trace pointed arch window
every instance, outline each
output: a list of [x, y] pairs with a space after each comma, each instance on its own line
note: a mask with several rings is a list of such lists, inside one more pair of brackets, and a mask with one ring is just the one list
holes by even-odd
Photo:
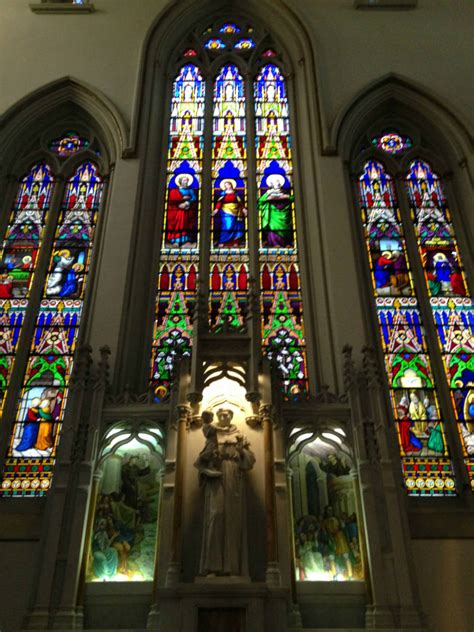
[[[410, 496], [454, 496], [469, 482], [474, 486], [474, 312], [453, 223], [441, 179], [429, 163], [420, 157], [421, 149], [413, 146], [411, 138], [390, 130], [371, 140], [378, 153], [367, 157], [358, 180], [362, 225], [373, 289], [373, 297], [387, 377], [394, 422], [397, 433], [405, 486]], [[397, 187], [383, 154], [399, 158], [405, 174], [403, 184]], [[403, 156], [409, 151], [413, 159], [407, 161]], [[464, 464], [458, 463], [461, 452]]]
[[[15, 202], [5, 233], [1, 263], [0, 292], [1, 345], [0, 350], [2, 418], [3, 428], [11, 433], [4, 463], [0, 495], [5, 496], [42, 496], [49, 490], [64, 416], [79, 330], [83, 316], [85, 295], [89, 274], [98, 216], [103, 194], [104, 180], [92, 151], [87, 151], [89, 140], [69, 131], [49, 143], [49, 150], [64, 159], [77, 153], [73, 166], [65, 166], [61, 178], [55, 177], [53, 165], [58, 163], [51, 157], [37, 163], [20, 179]], [[60, 183], [65, 174], [66, 182]]]
[[163, 236], [159, 267], [150, 375], [150, 385], [157, 403], [169, 398], [179, 357], [190, 356], [197, 333], [194, 323], [198, 287], [208, 297], [208, 332], [241, 332], [246, 328], [250, 294], [256, 284], [260, 288], [262, 325], [255, 333], [263, 352], [277, 368], [285, 398], [299, 398], [308, 395], [308, 383], [296, 230], [289, 110], [288, 87], [279, 53], [268, 45], [268, 37], [246, 22], [219, 21], [201, 32], [181, 54], [172, 89]]

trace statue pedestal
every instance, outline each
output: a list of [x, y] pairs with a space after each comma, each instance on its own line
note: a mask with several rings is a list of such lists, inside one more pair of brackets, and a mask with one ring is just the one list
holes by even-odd
[[210, 613], [218, 618], [220, 613], [231, 610], [235, 613], [239, 613], [245, 623], [245, 632], [261, 632], [266, 629], [275, 632], [287, 632], [287, 607], [289, 596], [288, 590], [281, 588], [273, 589], [262, 583], [247, 583], [244, 578], [235, 575], [234, 577], [198, 577], [193, 584], [181, 583], [173, 587], [159, 589], [156, 594], [160, 607], [160, 632], [196, 632], [201, 617], [208, 617]]
[[250, 584], [250, 576], [234, 575], [227, 576], [209, 575], [206, 576], [198, 576], [194, 579], [194, 583], [198, 584], [217, 585], [242, 584]]

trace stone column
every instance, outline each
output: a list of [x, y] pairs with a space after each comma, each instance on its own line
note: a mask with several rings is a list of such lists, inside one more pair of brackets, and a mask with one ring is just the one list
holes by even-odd
[[351, 408], [355, 463], [358, 473], [362, 515], [366, 539], [367, 567], [366, 571], [370, 602], [366, 611], [366, 629], [384, 628], [423, 629], [422, 613], [416, 603], [414, 592], [414, 572], [410, 576], [407, 554], [410, 537], [408, 526], [402, 527], [404, 509], [397, 488], [387, 438], [390, 433], [383, 404], [383, 395], [379, 389], [375, 365], [368, 366], [366, 351], [365, 372], [361, 373], [355, 369], [350, 347], [344, 347], [344, 380]]
[[288, 621], [288, 632], [296, 632], [303, 629], [302, 624], [301, 616], [297, 599], [297, 595], [295, 555], [294, 521], [293, 518], [293, 489], [292, 485], [293, 475], [293, 471], [289, 466], [286, 471], [288, 495], [288, 512], [289, 534], [289, 553], [291, 557], [290, 565], [291, 573], [290, 581], [291, 583], [291, 603], [289, 604]]
[[175, 475], [173, 521], [170, 557], [166, 578], [166, 586], [172, 586], [179, 582], [181, 571], [182, 526], [183, 504], [185, 463], [186, 443], [187, 430], [191, 411], [189, 405], [179, 405], [177, 408], [177, 426], [176, 430], [177, 434], [176, 447]]
[[281, 586], [281, 576], [278, 561], [278, 551], [276, 521], [275, 484], [274, 461], [273, 428], [271, 414], [271, 406], [267, 404], [262, 404], [259, 411], [263, 430], [264, 452], [265, 501], [266, 527], [266, 557], [267, 561], [266, 572], [266, 582], [271, 586]]
[[[75, 478], [74, 454], [81, 431], [80, 422], [85, 401], [89, 369], [91, 363], [89, 347], [83, 347], [79, 349], [69, 386], [70, 390], [67, 410], [63, 423], [52, 487], [48, 495], [40, 543], [41, 555], [30, 609], [23, 624], [26, 629], [48, 629], [52, 621], [52, 613], [58, 606], [60, 596], [58, 592], [58, 579], [63, 578], [67, 557], [64, 552], [65, 543], [69, 541], [71, 527], [70, 522], [74, 504], [75, 491], [71, 486], [71, 480]], [[75, 612], [70, 610], [68, 616], [69, 622], [74, 624]]]
[[[369, 395], [368, 400], [371, 405], [372, 429], [374, 436], [373, 440], [378, 447], [378, 471], [377, 480], [383, 494], [383, 506], [378, 502], [377, 510], [383, 521], [379, 526], [387, 533], [385, 550], [382, 551], [385, 573], [384, 582], [392, 584], [394, 592], [390, 594], [392, 612], [399, 627], [420, 629], [424, 627], [424, 616], [421, 607], [411, 549], [409, 524], [402, 495], [404, 492], [395, 474], [395, 467], [392, 455], [399, 460], [398, 450], [395, 451], [396, 440], [391, 422], [387, 421], [387, 413], [382, 386], [374, 351], [366, 346], [363, 350], [363, 369]], [[374, 626], [377, 625], [377, 607], [373, 612]]]
[[100, 349], [100, 358], [95, 375], [90, 382], [91, 387], [88, 399], [88, 409], [84, 411], [76, 434], [76, 438], [71, 455], [71, 464], [72, 474], [68, 493], [71, 503], [67, 516], [69, 528], [58, 555], [58, 561], [61, 560], [61, 573], [57, 577], [55, 590], [57, 594], [58, 606], [54, 616], [53, 629], [63, 629], [74, 626], [78, 628], [82, 627], [82, 604], [78, 607], [78, 595], [80, 590], [84, 589], [83, 562], [87, 553], [86, 549], [89, 545], [88, 521], [92, 521], [96, 496], [96, 488], [94, 488], [94, 472], [97, 449], [97, 440], [99, 436], [105, 395], [108, 387], [109, 361], [110, 349], [106, 345]]

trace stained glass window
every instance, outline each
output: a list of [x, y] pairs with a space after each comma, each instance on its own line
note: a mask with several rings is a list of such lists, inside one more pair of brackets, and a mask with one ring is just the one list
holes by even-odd
[[54, 179], [49, 166], [44, 163], [38, 163], [30, 171], [20, 182], [15, 204], [11, 214], [10, 221], [2, 247], [0, 281], [1, 338], [0, 355], [0, 411], [3, 405], [24, 320], [29, 301], [31, 287], [44, 234], [44, 230], [48, 215], [54, 183]]
[[[16, 416], [2, 480], [2, 496], [42, 496], [50, 488], [58, 442], [64, 414], [76, 342], [82, 315], [85, 289], [88, 276], [98, 211], [102, 197], [103, 181], [94, 162], [86, 162], [81, 165], [67, 184], [63, 203], [51, 250], [47, 275], [38, 310], [20, 396], [16, 410]], [[21, 290], [23, 296], [27, 299], [45, 222], [52, 179], [45, 165], [33, 169], [33, 186], [30, 193], [27, 179], [22, 182], [17, 204], [30, 214], [16, 224], [21, 227], [21, 238], [15, 237], [15, 223], [8, 228], [7, 237], [13, 239], [14, 246], [21, 246], [25, 238], [35, 244], [36, 254], [23, 255], [22, 260], [29, 259], [28, 267], [24, 268]], [[13, 309], [10, 322], [16, 323]], [[20, 221], [19, 214], [14, 216]]]
[[394, 155], [399, 154], [411, 148], [412, 146], [412, 140], [407, 136], [402, 136], [396, 132], [386, 132], [379, 136], [374, 137], [371, 142], [376, 147], [386, 153]]
[[75, 153], [89, 146], [90, 144], [89, 140], [80, 136], [76, 131], [68, 131], [58, 138], [54, 139], [49, 145], [49, 149], [53, 151], [62, 157], [66, 157]]
[[371, 160], [365, 164], [359, 183], [363, 228], [372, 280], [373, 295], [379, 327], [379, 331], [401, 457], [405, 485], [410, 495], [451, 495], [455, 493], [455, 482], [444, 430], [445, 420], [440, 411], [438, 392], [435, 385], [431, 360], [411, 268], [393, 180], [381, 163]]
[[205, 84], [200, 70], [195, 64], [187, 64], [182, 67], [173, 83], [168, 152], [167, 175], [167, 187], [163, 239], [158, 280], [151, 366], [151, 385], [156, 403], [168, 398], [175, 373], [177, 360], [184, 356], [190, 355], [192, 342], [192, 313], [195, 301], [199, 253], [199, 228], [201, 196]]
[[221, 39], [215, 38], [211, 38], [206, 42], [205, 47], [210, 50], [215, 51], [226, 48], [224, 43], [223, 43]]
[[308, 392], [305, 344], [301, 295], [298, 268], [298, 254], [295, 231], [295, 219], [293, 185], [293, 173], [288, 105], [285, 79], [277, 66], [269, 63], [260, 70], [254, 85], [256, 136], [256, 159], [260, 245], [259, 249], [262, 298], [262, 342], [265, 353], [277, 367], [284, 385], [286, 397], [298, 397]]
[[[186, 59], [174, 82], [171, 110], [166, 206], [158, 285], [151, 371], [151, 383], [157, 403], [168, 399], [175, 374], [177, 358], [191, 354], [199, 261], [206, 268], [199, 277], [200, 291], [209, 298], [208, 325], [210, 333], [228, 332], [238, 334], [247, 331], [248, 299], [252, 281], [250, 270], [261, 277], [263, 325], [260, 333], [263, 351], [276, 366], [286, 398], [299, 398], [308, 394], [308, 381], [296, 234], [290, 130], [286, 82], [279, 67], [265, 58], [276, 54], [261, 34], [247, 23], [219, 22], [202, 31], [200, 59], [217, 58], [233, 48], [239, 53], [239, 65], [226, 60], [204, 81], [199, 67]], [[244, 52], [258, 46], [259, 41], [266, 44], [256, 66]], [[256, 161], [253, 174], [248, 172], [249, 147]], [[202, 226], [199, 217], [201, 198], [204, 204]], [[205, 107], [205, 83], [212, 94], [208, 93]], [[204, 129], [205, 118], [213, 129]]]
[[234, 48], [238, 50], [247, 50], [251, 49], [255, 47], [255, 43], [252, 39], [248, 38], [243, 38], [241, 39], [235, 43]]
[[211, 290], [211, 327], [218, 330], [223, 327], [238, 328], [242, 327], [247, 294], [248, 252], [246, 193], [247, 184], [245, 93], [243, 79], [236, 66], [228, 64], [223, 67], [215, 80], [214, 93], [213, 142], [213, 198], [212, 223], [211, 268], [210, 286]]
[[411, 203], [412, 215], [420, 258], [424, 273], [429, 300], [452, 401], [453, 412], [457, 421], [464, 454], [471, 481], [474, 489], [474, 311], [448, 205], [439, 176], [433, 171], [430, 165], [422, 160], [416, 159], [410, 165], [406, 180], [408, 194]]

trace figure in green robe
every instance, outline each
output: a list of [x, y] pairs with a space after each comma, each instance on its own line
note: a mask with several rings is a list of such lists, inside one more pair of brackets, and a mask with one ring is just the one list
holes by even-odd
[[258, 204], [261, 220], [263, 245], [269, 247], [293, 247], [292, 206], [293, 197], [281, 189], [286, 182], [282, 174], [272, 174], [268, 176], [266, 181], [269, 188], [259, 199]]

